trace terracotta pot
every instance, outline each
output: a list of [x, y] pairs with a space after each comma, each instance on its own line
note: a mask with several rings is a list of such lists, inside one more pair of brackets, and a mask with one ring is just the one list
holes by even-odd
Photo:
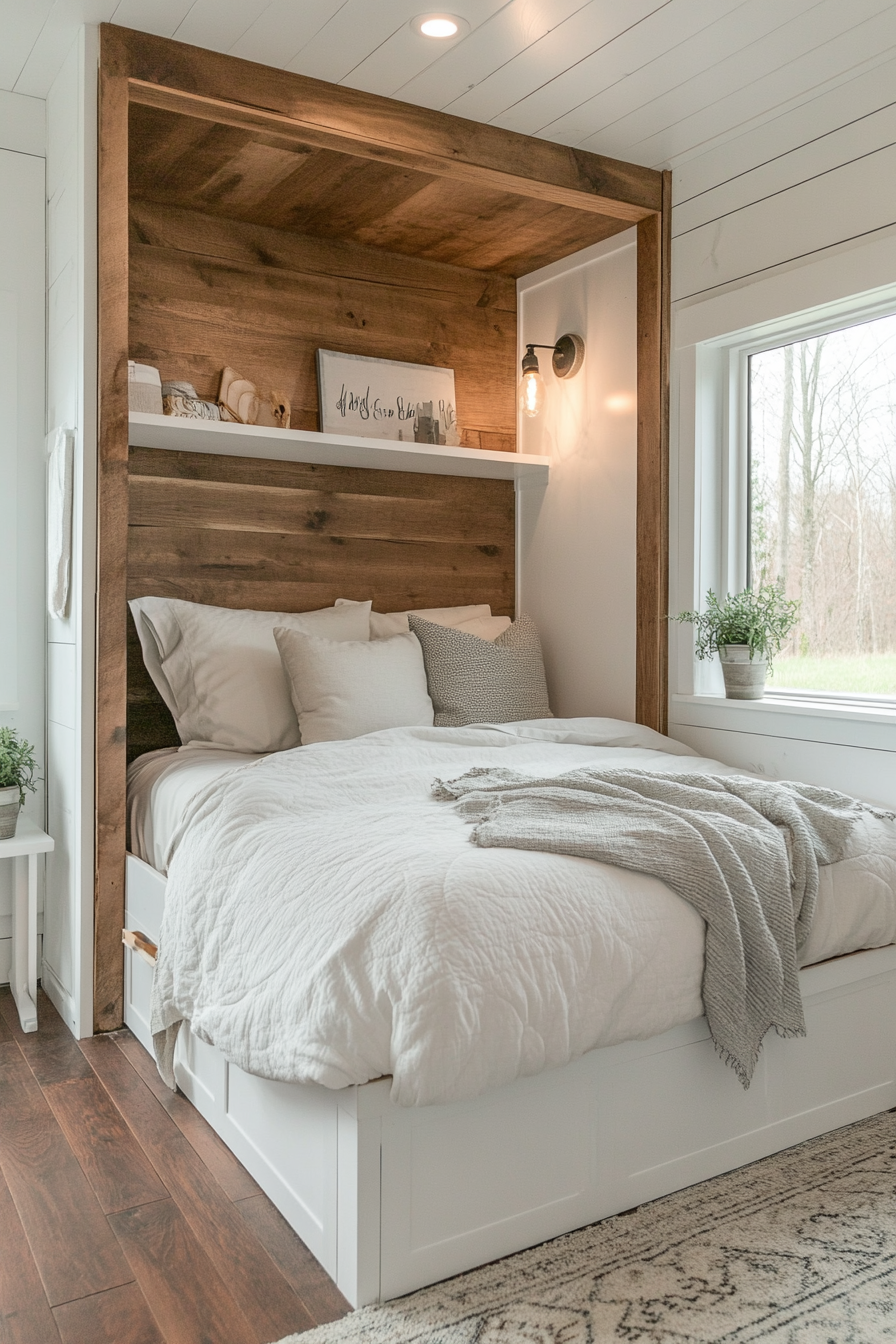
[[722, 647], [719, 651], [725, 684], [726, 697], [737, 699], [762, 699], [764, 694], [767, 668], [767, 659], [756, 657], [751, 659], [749, 644], [729, 644]]
[[14, 837], [20, 808], [20, 790], [18, 786], [0, 788], [0, 840]]

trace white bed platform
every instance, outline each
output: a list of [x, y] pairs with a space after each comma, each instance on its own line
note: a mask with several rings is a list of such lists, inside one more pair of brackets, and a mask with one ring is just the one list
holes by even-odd
[[[652, 1039], [596, 1050], [575, 1063], [496, 1090], [472, 1102], [415, 1109], [392, 1105], [388, 1078], [334, 1092], [320, 1086], [276, 1083], [246, 1074], [183, 1029], [175, 1068], [179, 1085], [276, 1205], [354, 1306], [385, 1300], [561, 1234], [896, 1105], [896, 945], [837, 958], [800, 972], [809, 1037], [793, 1041], [769, 1035], [748, 1093], [716, 1056], [703, 1018]], [[127, 862], [127, 926], [158, 938], [166, 879], [131, 855]], [[126, 949], [126, 1024], [149, 1050], [150, 966]]]

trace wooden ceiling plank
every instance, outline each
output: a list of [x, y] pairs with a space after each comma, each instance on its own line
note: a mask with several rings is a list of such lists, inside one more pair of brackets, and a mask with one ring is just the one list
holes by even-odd
[[[341, 152], [515, 194], [565, 204], [579, 210], [608, 215], [635, 223], [655, 212], [653, 205], [642, 205], [600, 193], [588, 179], [586, 154], [556, 146], [569, 160], [569, 169], [562, 176], [576, 181], [576, 185], [555, 180], [559, 175], [555, 170], [550, 178], [533, 177], [521, 171], [513, 172], [494, 163], [483, 163], [461, 158], [457, 145], [443, 152], [407, 146], [375, 136], [372, 132], [349, 124], [338, 128], [312, 122], [308, 117], [292, 117], [273, 111], [183, 91], [133, 78], [129, 82], [131, 101], [242, 129], [252, 128], [287, 135], [292, 131], [298, 144]], [[521, 156], [516, 156], [520, 170], [526, 165]]]

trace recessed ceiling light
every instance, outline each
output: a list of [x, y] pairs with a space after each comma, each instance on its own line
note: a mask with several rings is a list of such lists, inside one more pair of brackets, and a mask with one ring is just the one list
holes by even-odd
[[465, 35], [469, 30], [469, 25], [466, 20], [454, 15], [443, 13], [431, 13], [418, 16], [411, 21], [411, 27], [418, 33], [429, 38], [440, 39], [446, 39]]

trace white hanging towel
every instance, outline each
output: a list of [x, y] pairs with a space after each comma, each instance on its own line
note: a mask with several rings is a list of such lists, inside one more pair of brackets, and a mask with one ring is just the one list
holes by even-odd
[[74, 432], [69, 428], [57, 427], [47, 437], [48, 461], [47, 515], [48, 577], [48, 609], [51, 616], [61, 620], [66, 616], [69, 599], [72, 553], [73, 460]]

